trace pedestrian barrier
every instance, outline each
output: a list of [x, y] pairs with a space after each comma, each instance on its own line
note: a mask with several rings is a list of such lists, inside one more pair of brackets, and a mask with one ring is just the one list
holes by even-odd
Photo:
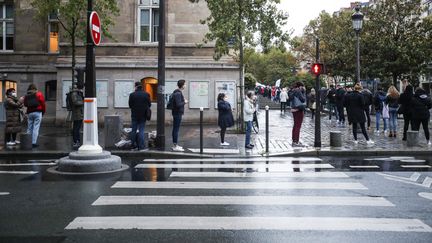
[[419, 132], [417, 131], [407, 131], [407, 146], [409, 147], [413, 147], [418, 145], [419, 143]]
[[333, 147], [342, 147], [342, 135], [341, 131], [331, 131], [330, 134], [330, 146]]
[[105, 148], [114, 148], [116, 143], [121, 140], [121, 136], [122, 126], [121, 119], [119, 115], [106, 115], [104, 118], [104, 122]]
[[32, 148], [32, 135], [30, 134], [25, 133], [21, 133], [20, 136], [20, 149], [23, 150], [31, 150]]

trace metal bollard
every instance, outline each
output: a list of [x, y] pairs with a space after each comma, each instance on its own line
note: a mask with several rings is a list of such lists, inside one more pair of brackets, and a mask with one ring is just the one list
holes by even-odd
[[203, 114], [204, 108], [202, 107], [200, 107], [200, 154], [203, 154]]
[[418, 146], [419, 142], [419, 132], [417, 131], [407, 131], [407, 147], [413, 147]]
[[25, 133], [21, 133], [20, 136], [20, 143], [21, 141], [20, 148], [22, 150], [31, 150], [32, 148], [32, 135], [30, 134]]
[[333, 147], [342, 147], [342, 133], [339, 131], [331, 131], [330, 134], [330, 146]]
[[265, 107], [266, 113], [266, 153], [269, 153], [269, 106], [267, 106]]

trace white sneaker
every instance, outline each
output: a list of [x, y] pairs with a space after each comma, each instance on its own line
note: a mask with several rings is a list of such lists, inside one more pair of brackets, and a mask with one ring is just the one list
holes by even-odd
[[381, 131], [377, 130], [374, 132], [379, 134], [380, 132]]
[[369, 139], [366, 143], [368, 144], [366, 145], [374, 145], [375, 144], [374, 141], [370, 140]]
[[20, 141], [16, 140], [14, 141], [16, 144], [20, 144]]
[[230, 144], [226, 142], [219, 144], [222, 146], [229, 146]]
[[432, 146], [432, 142], [429, 140], [427, 144], [428, 146]]
[[177, 146], [173, 146], [172, 149], [173, 151], [180, 152], [184, 152], [184, 150], [181, 146], [175, 145]]
[[354, 145], [358, 145], [358, 141], [356, 140], [353, 141]]
[[7, 144], [5, 145], [10, 146], [14, 146], [17, 144], [14, 142], [7, 142]]

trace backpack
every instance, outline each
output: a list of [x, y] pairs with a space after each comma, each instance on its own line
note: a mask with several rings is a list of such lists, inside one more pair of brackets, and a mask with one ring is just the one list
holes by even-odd
[[173, 96], [175, 92], [175, 90], [169, 97], [169, 98], [166, 109], [172, 110], [174, 106], [174, 101]]
[[72, 111], [73, 106], [72, 103], [72, 92], [68, 92], [66, 95], [66, 107], [67, 111]]
[[29, 94], [25, 96], [25, 102], [27, 107], [32, 109], [33, 107], [33, 109], [37, 108], [40, 104], [39, 100], [37, 98], [36, 93], [32, 94]]

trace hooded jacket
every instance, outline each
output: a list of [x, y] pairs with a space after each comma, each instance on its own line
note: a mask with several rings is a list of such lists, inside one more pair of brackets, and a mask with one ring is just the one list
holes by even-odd
[[427, 95], [425, 91], [420, 89], [415, 92], [415, 94], [411, 100], [412, 119], [415, 120], [427, 120], [431, 117], [429, 111], [432, 107], [432, 103], [431, 98]]

